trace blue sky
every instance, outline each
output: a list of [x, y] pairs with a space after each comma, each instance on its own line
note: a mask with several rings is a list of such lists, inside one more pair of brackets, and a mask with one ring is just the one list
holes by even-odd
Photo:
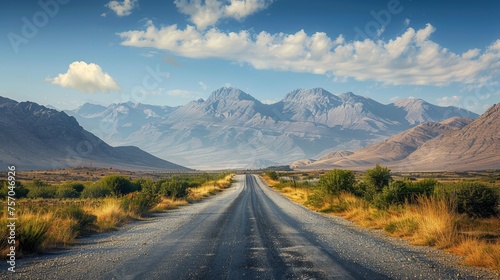
[[277, 102], [293, 89], [322, 87], [336, 95], [348, 91], [388, 104], [400, 98], [421, 98], [435, 104], [459, 106], [480, 113], [500, 99], [500, 1], [468, 0], [447, 1], [407, 0], [193, 0], [156, 0], [96, 1], [60, 0], [25, 1], [5, 0], [0, 14], [0, 84], [0, 95], [20, 101], [28, 100], [62, 109], [73, 109], [86, 102], [107, 104], [129, 101], [172, 106], [184, 104], [194, 99], [208, 97], [213, 90], [227, 85], [240, 88], [263, 102]]

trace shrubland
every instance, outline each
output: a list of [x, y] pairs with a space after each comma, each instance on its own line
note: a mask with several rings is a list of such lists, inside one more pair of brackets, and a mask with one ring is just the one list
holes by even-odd
[[[228, 173], [221, 174], [201, 174], [173, 175], [155, 180], [148, 178], [138, 178], [134, 179], [118, 174], [110, 174], [95, 182], [88, 181], [78, 182], [74, 181], [57, 184], [50, 184], [39, 179], [24, 182], [16, 181], [16, 187], [15, 214], [17, 218], [16, 225], [16, 246], [17, 255], [30, 254], [53, 248], [62, 248], [75, 243], [77, 238], [83, 235], [114, 230], [128, 222], [146, 218], [155, 212], [176, 208], [192, 201], [201, 199], [230, 186], [233, 175]], [[0, 198], [4, 200], [4, 206], [0, 211], [0, 253], [5, 257], [9, 249], [8, 238], [6, 197], [7, 193], [7, 182], [0, 180]]]
[[330, 213], [348, 219], [364, 227], [382, 229], [389, 235], [406, 239], [412, 244], [431, 246], [451, 252], [463, 257], [465, 264], [479, 266], [500, 270], [500, 186], [498, 180], [478, 180], [472, 179], [448, 181], [441, 181], [430, 178], [421, 179], [405, 178], [394, 180], [389, 169], [378, 165], [357, 177], [352, 171], [336, 169], [323, 174], [314, 180], [310, 180], [311, 176], [305, 173], [300, 180], [295, 175], [285, 174], [273, 178], [263, 175], [269, 185], [294, 201], [318, 212]]

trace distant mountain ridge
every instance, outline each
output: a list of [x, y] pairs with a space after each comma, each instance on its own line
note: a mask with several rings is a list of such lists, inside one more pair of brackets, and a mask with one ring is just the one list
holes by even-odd
[[[17, 102], [0, 96], [0, 131], [5, 132], [0, 134], [0, 164], [9, 165], [17, 165], [17, 169], [50, 169], [80, 166], [87, 166], [91, 164], [96, 167], [111, 167], [123, 169], [144, 170], [187, 170], [187, 168], [166, 161], [151, 155], [135, 147], [111, 147], [100, 139], [82, 128], [74, 117], [70, 117], [66, 113], [55, 110], [30, 102]], [[102, 109], [96, 107], [92, 109]]]
[[290, 166], [296, 169], [320, 169], [343, 168], [361, 170], [365, 170], [379, 163], [389, 167], [395, 171], [450, 171], [473, 170], [495, 170], [500, 169], [500, 113], [500, 104], [496, 104], [475, 120], [455, 117], [438, 123], [429, 122], [423, 123], [415, 127], [377, 143], [358, 150], [344, 156], [338, 156], [338, 152], [334, 152], [318, 160], [303, 160], [293, 162]]
[[423, 122], [438, 122], [455, 116], [459, 117], [476, 118], [477, 114], [454, 107], [440, 107], [418, 100], [411, 100], [385, 105], [368, 98], [349, 93], [345, 93], [337, 96], [321, 88], [295, 90], [287, 94], [284, 99], [274, 104], [264, 104], [250, 95], [236, 88], [222, 88], [215, 91], [205, 100], [199, 99], [178, 107], [158, 106], [128, 103], [114, 104], [107, 107], [100, 107], [86, 104], [78, 109], [65, 112], [75, 117], [82, 126], [114, 145], [134, 145], [162, 158], [167, 158], [188, 166], [201, 169], [240, 168], [265, 167], [264, 164], [274, 165], [285, 164], [302, 158], [314, 158], [334, 150], [352, 150], [360, 148], [408, 129]]

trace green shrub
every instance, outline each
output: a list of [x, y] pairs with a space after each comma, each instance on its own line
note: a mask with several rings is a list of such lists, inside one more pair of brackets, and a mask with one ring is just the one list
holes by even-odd
[[498, 212], [498, 208], [500, 201], [499, 195], [495, 190], [480, 183], [471, 183], [461, 182], [459, 183], [445, 184], [437, 186], [435, 189], [435, 195], [439, 197], [444, 197], [450, 199], [455, 200], [458, 213], [465, 213], [472, 217], [490, 217], [496, 215]]
[[389, 186], [384, 187], [381, 192], [374, 195], [373, 203], [377, 208], [381, 209], [385, 209], [392, 205], [401, 205], [405, 203], [417, 203], [417, 198], [423, 196], [429, 197], [433, 192], [435, 186], [438, 182], [432, 179], [427, 179], [416, 183], [407, 180], [405, 181], [394, 181], [389, 184]]
[[70, 183], [66, 183], [62, 186], [65, 187], [70, 188], [74, 190], [79, 193], [80, 193], [84, 190], [85, 186], [81, 183], [77, 182], [68, 182]]
[[389, 169], [385, 167], [381, 167], [378, 163], [375, 168], [367, 170], [364, 176], [364, 180], [368, 185], [369, 186], [373, 187], [375, 192], [381, 192], [384, 187], [389, 185], [389, 184], [392, 180], [391, 174]]
[[76, 198], [80, 197], [80, 193], [78, 192], [74, 189], [70, 187], [65, 186], [61, 186], [57, 188], [55, 196], [58, 198]]
[[433, 194], [435, 186], [439, 183], [434, 179], [425, 179], [412, 184], [412, 187], [413, 191], [426, 196], [429, 196]]
[[338, 194], [343, 191], [352, 192], [355, 181], [355, 177], [353, 171], [347, 170], [335, 169], [331, 171], [320, 177], [318, 184], [321, 189], [322, 189], [327, 193], [333, 195]]
[[109, 189], [116, 196], [124, 195], [130, 193], [134, 192], [139, 190], [139, 188], [130, 181], [130, 180], [123, 176], [119, 175], [109, 175], [100, 179], [97, 183], [97, 184]]
[[150, 210], [158, 204], [161, 200], [160, 194], [155, 194], [144, 192], [138, 192], [132, 193], [127, 195], [122, 198], [122, 208], [136, 215], [141, 216]]
[[185, 181], [180, 181], [175, 178], [171, 178], [171, 179], [167, 181], [162, 183], [160, 188], [160, 192], [163, 196], [168, 197], [180, 198], [185, 197], [188, 195], [188, 189], [191, 185]]
[[101, 198], [112, 195], [112, 194], [111, 190], [107, 187], [100, 185], [97, 183], [86, 187], [85, 188], [80, 195], [84, 198]]
[[317, 190], [315, 191], [307, 197], [307, 201], [305, 203], [306, 206], [309, 205], [316, 208], [321, 208], [325, 203], [325, 196], [323, 192]]
[[370, 192], [370, 190], [374, 190], [374, 188], [370, 188], [366, 182], [362, 180], [359, 180], [361, 181], [357, 181], [353, 186], [352, 193], [353, 194], [358, 197], [362, 197], [366, 199], [367, 201], [371, 201], [373, 198], [374, 192]]
[[45, 186], [36, 186], [28, 187], [29, 191], [27, 195], [28, 198], [55, 198], [56, 196], [56, 187], [47, 185]]
[[277, 172], [275, 171], [271, 171], [264, 173], [271, 179], [277, 181], [279, 178], [279, 176]]
[[[16, 199], [17, 198], [22, 198], [26, 197], [29, 191], [24, 185], [22, 185], [20, 181], [16, 181], [15, 184], [15, 188], [14, 190]], [[4, 180], [0, 180], [0, 199], [5, 199], [8, 195], [9, 190], [9, 186], [8, 182]]]

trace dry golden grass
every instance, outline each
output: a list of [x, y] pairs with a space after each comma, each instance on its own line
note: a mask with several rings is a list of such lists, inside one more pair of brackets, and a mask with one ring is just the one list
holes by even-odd
[[[478, 266], [496, 270], [500, 270], [500, 219], [496, 217], [487, 219], [472, 219], [465, 215], [455, 214], [453, 202], [432, 198], [420, 198], [417, 205], [392, 206], [386, 210], [380, 210], [373, 207], [363, 200], [349, 193], [343, 193], [336, 197], [326, 199], [324, 204], [319, 208], [307, 204], [308, 197], [314, 193], [308, 189], [300, 188], [295, 189], [287, 187], [281, 189], [274, 188], [288, 198], [313, 210], [325, 212], [345, 218], [367, 228], [384, 229], [387, 234], [391, 236], [404, 238], [414, 245], [432, 246], [455, 254], [464, 257], [463, 263], [467, 265]], [[270, 186], [274, 186], [279, 182], [270, 180], [267, 176], [263, 176], [264, 181]]]
[[449, 247], [449, 251], [458, 255], [465, 256], [464, 263], [468, 265], [484, 267], [497, 270], [500, 270], [500, 245], [498, 242], [492, 243], [486, 242], [488, 241], [468, 237], [470, 238], [463, 238], [460, 243], [450, 248]]
[[418, 225], [418, 229], [415, 234], [413, 243], [417, 245], [424, 245], [435, 246], [439, 248], [447, 248], [457, 243], [458, 239], [457, 221], [460, 219], [459, 215], [455, 214], [453, 203], [447, 200], [432, 198], [420, 198], [414, 214], [417, 220]]
[[75, 238], [79, 235], [74, 229], [77, 223], [77, 221], [71, 218], [63, 218], [54, 216], [50, 214], [46, 214], [46, 218], [50, 225], [47, 234], [47, 238], [44, 243], [44, 248], [53, 248], [62, 246], [66, 246], [75, 243]]
[[198, 201], [215, 194], [227, 188], [231, 185], [234, 174], [229, 174], [225, 178], [215, 181], [210, 181], [198, 187], [189, 189], [189, 194], [187, 198], [188, 201]]
[[154, 208], [151, 210], [155, 212], [160, 212], [168, 210], [180, 208], [178, 207], [183, 206], [190, 204], [186, 201], [187, 200], [181, 199], [163, 198], [161, 202]]
[[111, 230], [115, 230], [119, 226], [124, 224], [130, 219], [130, 215], [121, 207], [121, 203], [118, 199], [114, 198], [107, 198], [102, 200], [102, 202], [96, 205], [89, 205], [84, 207], [84, 210], [89, 212], [97, 217], [95, 224], [99, 232], [103, 232]]
[[268, 186], [272, 187], [280, 183], [279, 181], [273, 180], [267, 176], [261, 176], [261, 177], [265, 182]]
[[298, 203], [303, 204], [307, 201], [308, 195], [308, 190], [299, 188], [295, 189], [291, 187], [286, 187], [282, 189], [281, 188], [280, 192], [293, 201], [297, 202]]

